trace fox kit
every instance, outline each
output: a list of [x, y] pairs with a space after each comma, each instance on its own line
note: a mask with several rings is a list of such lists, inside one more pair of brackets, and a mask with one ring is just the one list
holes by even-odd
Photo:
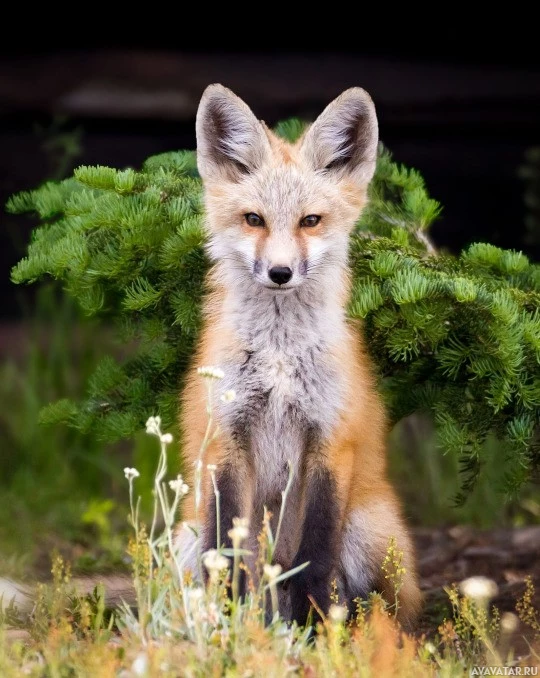
[[[309, 565], [280, 590], [281, 614], [304, 624], [313, 598], [324, 612], [328, 611], [332, 581], [337, 580], [339, 597], [353, 609], [354, 599], [378, 590], [393, 603], [395, 594], [381, 568], [391, 536], [403, 554], [405, 572], [399, 595], [399, 616], [406, 625], [413, 621], [420, 604], [412, 547], [395, 493], [386, 476], [385, 442], [387, 431], [385, 416], [359, 330], [347, 320], [346, 309], [349, 296], [348, 239], [367, 199], [367, 189], [375, 169], [378, 139], [377, 117], [370, 96], [360, 88], [349, 89], [330, 104], [296, 144], [290, 145], [274, 135], [233, 92], [220, 85], [210, 85], [203, 94], [196, 122], [198, 167], [204, 183], [209, 256], [214, 263], [207, 280], [209, 291], [204, 307], [204, 327], [197, 355], [182, 398], [182, 423], [186, 469], [195, 467], [207, 425], [205, 386], [195, 368], [205, 365], [219, 366], [225, 374], [214, 389], [213, 409], [220, 431], [205, 452], [204, 464], [215, 464], [221, 507], [219, 519], [222, 544], [218, 544], [215, 502], [209, 473], [203, 482], [201, 507], [196, 525], [194, 497], [188, 494], [184, 509], [184, 525], [176, 532], [179, 550], [194, 553], [193, 542], [199, 537], [203, 550], [229, 544], [226, 536], [234, 517], [247, 517], [252, 525], [251, 552], [257, 552], [256, 533], [262, 522], [264, 506], [271, 510], [274, 530], [291, 464], [293, 479], [274, 559], [285, 570], [309, 561]], [[237, 395], [231, 403], [219, 397], [231, 389]], [[196, 563], [186, 564], [196, 573]]]

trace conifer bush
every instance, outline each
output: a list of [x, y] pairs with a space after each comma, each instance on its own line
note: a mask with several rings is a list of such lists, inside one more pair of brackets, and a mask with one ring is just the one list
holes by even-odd
[[[353, 290], [349, 308], [350, 318], [363, 321], [367, 344], [374, 358], [393, 423], [418, 410], [433, 414], [442, 451], [458, 454], [463, 464], [465, 490], [471, 488], [482, 466], [482, 444], [492, 433], [502, 440], [507, 450], [506, 489], [515, 491], [540, 463], [540, 268], [520, 252], [474, 243], [458, 256], [436, 253], [427, 236], [428, 228], [441, 211], [438, 203], [429, 197], [419, 172], [395, 164], [386, 150], [381, 149], [376, 173], [370, 189], [370, 201], [350, 241]], [[140, 170], [79, 166], [72, 178], [13, 196], [8, 203], [9, 212], [37, 214], [41, 223], [34, 231], [27, 255], [11, 272], [14, 283], [31, 283], [46, 277], [57, 279], [88, 315], [97, 315], [116, 326], [118, 337], [133, 348], [122, 362], [106, 355], [88, 383], [87, 397], [80, 403], [64, 400], [48, 405], [41, 414], [44, 423], [63, 422], [83, 431], [95, 431], [108, 441], [127, 437], [143, 427], [149, 414], [160, 414], [167, 429], [177, 421], [179, 390], [197, 340], [204, 277], [209, 265], [204, 249], [202, 190], [194, 152], [180, 151], [149, 157]], [[301, 132], [302, 124], [294, 120], [278, 125], [277, 132], [291, 140]]]

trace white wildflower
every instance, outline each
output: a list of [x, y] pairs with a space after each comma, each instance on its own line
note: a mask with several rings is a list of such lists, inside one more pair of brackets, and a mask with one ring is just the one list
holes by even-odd
[[221, 401], [225, 403], [229, 403], [234, 401], [236, 397], [236, 392], [232, 389], [225, 391], [221, 396]]
[[135, 659], [132, 664], [131, 669], [134, 675], [139, 676], [146, 676], [148, 671], [149, 665], [148, 658], [145, 653], [139, 653]]
[[437, 651], [437, 649], [435, 645], [431, 642], [426, 642], [424, 646], [425, 650], [431, 655], [435, 655]]
[[214, 549], [212, 549], [203, 554], [203, 562], [210, 575], [211, 579], [216, 580], [220, 572], [228, 568], [229, 563], [229, 559], [224, 556]]
[[182, 496], [186, 495], [189, 490], [189, 486], [184, 482], [182, 476], [178, 475], [176, 479], [169, 481], [169, 485], [172, 490]]
[[476, 601], [485, 601], [495, 597], [498, 592], [497, 584], [492, 580], [483, 576], [474, 576], [466, 579], [460, 583], [459, 587], [462, 594]]
[[265, 563], [263, 570], [265, 575], [271, 583], [280, 575], [282, 571], [282, 567], [278, 564], [272, 565]]
[[146, 425], [146, 432], [152, 435], [161, 436], [161, 416], [152, 416], [147, 419]]
[[512, 634], [518, 630], [519, 624], [519, 619], [517, 615], [511, 612], [506, 612], [501, 616], [500, 625], [501, 629], [507, 634]]
[[208, 464], [207, 467], [208, 471], [213, 472], [215, 472], [217, 469], [217, 465], [213, 464]]
[[124, 469], [124, 473], [127, 480], [130, 480], [136, 478], [140, 476], [140, 474], [136, 468], [125, 467]]
[[216, 379], [224, 379], [224, 372], [219, 368], [211, 366], [202, 366], [204, 367], [199, 367], [197, 371], [199, 375], [205, 378]]
[[329, 607], [328, 615], [331, 621], [335, 623], [342, 623], [346, 621], [348, 615], [348, 611], [346, 607], [341, 605], [333, 604]]
[[189, 590], [188, 597], [189, 603], [191, 608], [197, 607], [198, 604], [202, 599], [204, 595], [203, 587], [197, 587]]
[[228, 535], [231, 539], [234, 545], [239, 545], [243, 541], [249, 536], [249, 522], [247, 518], [242, 518], [235, 517], [233, 520], [233, 528], [228, 531]]
[[158, 437], [161, 443], [165, 444], [169, 444], [173, 442], [173, 436], [169, 433], [162, 434], [161, 429], [161, 416], [152, 416], [148, 418], [146, 425], [146, 433], [150, 435], [154, 435]]

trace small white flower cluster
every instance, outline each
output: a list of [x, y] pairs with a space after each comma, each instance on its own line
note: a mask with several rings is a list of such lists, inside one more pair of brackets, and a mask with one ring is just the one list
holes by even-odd
[[204, 595], [204, 591], [202, 587], [198, 586], [189, 590], [188, 594], [188, 598], [190, 605], [195, 605], [199, 603], [203, 599]]
[[190, 589], [188, 593], [188, 602], [191, 610], [194, 611], [198, 609], [202, 600], [204, 596], [204, 591], [202, 587], [195, 587], [197, 588]]
[[209, 573], [212, 581], [217, 581], [220, 573], [221, 572], [229, 567], [229, 559], [224, 556], [218, 551], [212, 548], [203, 555], [203, 562]]
[[215, 628], [220, 624], [220, 606], [213, 601], [205, 605], [204, 592], [203, 587], [197, 587], [188, 591], [188, 604], [191, 612], [195, 618], [204, 623], [208, 623]]
[[211, 366], [203, 366], [196, 369], [199, 375], [205, 378], [214, 379], [218, 380], [224, 378], [224, 372], [219, 368]]
[[266, 563], [263, 569], [265, 576], [269, 579], [270, 583], [273, 583], [281, 573], [282, 569], [281, 565], [277, 564], [273, 565]]
[[147, 654], [143, 653], [139, 653], [136, 657], [132, 664], [131, 669], [132, 673], [136, 676], [148, 676], [149, 663]]
[[507, 634], [511, 634], [517, 631], [519, 627], [519, 617], [515, 614], [511, 612], [506, 612], [501, 616], [500, 625], [502, 630]]
[[496, 582], [484, 576], [474, 576], [468, 578], [461, 582], [459, 586], [461, 593], [465, 596], [478, 601], [485, 601], [495, 597], [498, 592], [498, 588]]
[[150, 416], [146, 423], [146, 433], [148, 434], [157, 436], [162, 444], [168, 444], [172, 443], [173, 439], [172, 435], [170, 433], [162, 434], [161, 429], [161, 416]]
[[233, 389], [225, 391], [220, 398], [222, 402], [226, 404], [230, 403], [234, 401], [236, 397], [236, 393]]
[[136, 468], [125, 467], [124, 470], [124, 474], [126, 478], [128, 481], [132, 479], [136, 478], [140, 476], [140, 474]]
[[228, 535], [231, 539], [234, 546], [239, 545], [243, 541], [249, 536], [249, 520], [246, 518], [242, 518], [235, 517], [233, 520], [233, 528], [228, 531]]
[[169, 485], [171, 489], [181, 497], [186, 495], [189, 490], [189, 486], [184, 482], [181, 475], [177, 475], [177, 478], [169, 481]]
[[146, 425], [146, 431], [148, 434], [160, 436], [161, 434], [161, 416], [152, 416], [147, 419]]
[[331, 621], [335, 623], [342, 623], [346, 621], [348, 615], [348, 611], [346, 607], [342, 605], [332, 604], [329, 609], [328, 614]]

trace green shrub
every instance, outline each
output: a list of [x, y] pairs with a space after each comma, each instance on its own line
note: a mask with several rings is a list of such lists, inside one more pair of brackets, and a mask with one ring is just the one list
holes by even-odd
[[[540, 269], [519, 252], [502, 250], [488, 244], [474, 244], [457, 256], [437, 255], [425, 233], [441, 209], [427, 194], [421, 175], [393, 163], [388, 152], [382, 150], [370, 192], [370, 204], [358, 224], [351, 241], [351, 264], [355, 281], [349, 309], [351, 319], [364, 319], [367, 344], [375, 360], [393, 422], [419, 410], [434, 415], [441, 449], [460, 456], [464, 491], [471, 488], [482, 465], [483, 442], [493, 433], [506, 447], [506, 489], [516, 491], [540, 460], [538, 433], [540, 418]], [[134, 345], [129, 357], [122, 361], [105, 356], [89, 380], [86, 398], [81, 402], [60, 399], [43, 410], [43, 422], [64, 422], [82, 431], [94, 431], [109, 441], [124, 438], [141, 429], [148, 415], [159, 413], [168, 429], [177, 419], [178, 393], [197, 339], [204, 279], [209, 264], [204, 251], [202, 191], [194, 153], [181, 150], [148, 158], [140, 171], [81, 166], [70, 179], [11, 197], [9, 211], [37, 213], [42, 223], [35, 229], [27, 256], [12, 270], [15, 283], [32, 282], [49, 276], [61, 281], [67, 293], [76, 298], [84, 312], [114, 323], [119, 338]], [[300, 133], [302, 125], [292, 121], [278, 126], [278, 132], [289, 139]]]

